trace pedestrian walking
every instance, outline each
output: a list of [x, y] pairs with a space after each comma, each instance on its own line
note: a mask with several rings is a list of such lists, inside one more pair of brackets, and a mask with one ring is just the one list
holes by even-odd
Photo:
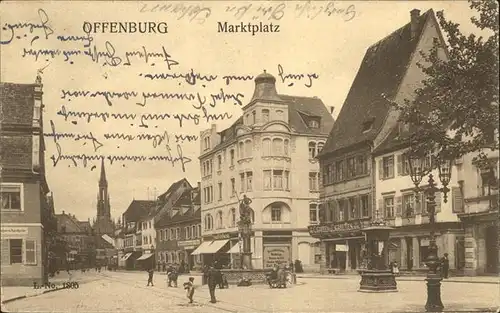
[[194, 289], [194, 277], [189, 277], [189, 281], [184, 283], [184, 289], [187, 290], [187, 298], [190, 300], [189, 303], [193, 303]]
[[177, 288], [178, 271], [173, 267], [171, 265], [167, 270], [168, 287], [172, 287], [172, 283], [173, 283], [175, 288]]
[[218, 283], [219, 274], [217, 269], [215, 269], [213, 265], [211, 265], [208, 271], [208, 282], [207, 280], [211, 300], [209, 301], [212, 303], [216, 303], [217, 301], [215, 295], [215, 290]]
[[444, 255], [441, 259], [441, 264], [442, 274], [443, 278], [448, 278], [449, 266], [449, 264], [448, 253], [444, 253]]
[[153, 281], [153, 276], [154, 272], [153, 268], [151, 268], [147, 271], [148, 273], [148, 281], [147, 285], [148, 287], [151, 283], [151, 286], [154, 286]]

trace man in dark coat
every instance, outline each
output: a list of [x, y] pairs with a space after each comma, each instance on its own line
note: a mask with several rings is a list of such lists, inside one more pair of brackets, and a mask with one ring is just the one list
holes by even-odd
[[210, 301], [211, 303], [215, 303], [217, 302], [215, 296], [215, 290], [219, 280], [219, 272], [212, 264], [209, 269], [207, 275], [207, 282], [211, 299]]
[[449, 264], [448, 253], [444, 253], [444, 255], [441, 259], [441, 265], [443, 278], [448, 278], [449, 266]]

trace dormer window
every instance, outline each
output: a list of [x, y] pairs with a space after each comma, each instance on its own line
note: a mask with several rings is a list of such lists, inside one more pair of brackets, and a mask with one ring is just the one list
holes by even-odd
[[362, 127], [362, 131], [363, 133], [366, 132], [370, 131], [372, 128], [374, 120], [374, 118], [370, 118], [372, 119], [366, 120], [367, 121], [363, 122]]
[[312, 128], [316, 129], [319, 128], [319, 122], [316, 120], [310, 120], [309, 123], [309, 127]]
[[208, 136], [204, 138], [204, 150], [206, 150], [210, 149], [210, 137]]
[[407, 123], [399, 122], [398, 125], [398, 131], [400, 136], [404, 134], [409, 132], [409, 124]]

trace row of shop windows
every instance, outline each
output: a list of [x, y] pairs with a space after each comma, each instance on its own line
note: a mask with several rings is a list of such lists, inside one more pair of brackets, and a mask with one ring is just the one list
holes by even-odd
[[35, 265], [37, 264], [36, 249], [36, 240], [20, 239], [2, 239], [2, 250], [1, 254], [2, 260], [2, 264], [18, 264]]

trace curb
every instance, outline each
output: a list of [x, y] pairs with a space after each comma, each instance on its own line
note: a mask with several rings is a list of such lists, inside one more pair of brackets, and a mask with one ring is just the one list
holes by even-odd
[[9, 299], [2, 301], [1, 304], [5, 304], [16, 300], [27, 298], [27, 296], [25, 295], [21, 296], [19, 296]]
[[[500, 280], [496, 282], [492, 281], [478, 281], [476, 280], [466, 281], [450, 279], [443, 279], [442, 283], [443, 282], [463, 283], [484, 284], [494, 284], [498, 285], [500, 284]], [[356, 276], [347, 277], [349, 276], [297, 276], [297, 278], [308, 279], [346, 279], [353, 278]], [[424, 275], [420, 278], [408, 278], [400, 276], [399, 278], [396, 278], [396, 281], [425, 281], [426, 277]]]

